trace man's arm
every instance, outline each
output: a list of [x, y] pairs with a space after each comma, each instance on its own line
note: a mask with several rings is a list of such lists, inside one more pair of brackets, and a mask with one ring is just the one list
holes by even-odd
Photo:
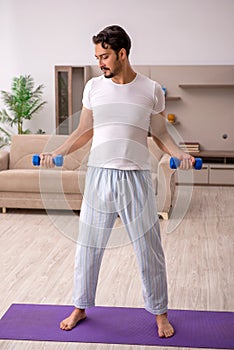
[[77, 128], [68, 138], [63, 144], [51, 153], [44, 153], [40, 154], [41, 162], [42, 166], [50, 167], [54, 166], [52, 158], [59, 154], [64, 155], [64, 156], [75, 151], [83, 146], [92, 138], [93, 134], [93, 118], [92, 111], [84, 107], [83, 106], [80, 116], [80, 120], [79, 124]]
[[181, 160], [180, 167], [182, 169], [187, 169], [191, 168], [195, 161], [194, 157], [193, 157], [187, 153], [180, 149], [171, 136], [167, 131], [165, 113], [163, 112], [159, 113], [161, 114], [153, 115], [151, 117], [151, 121], [150, 125], [151, 129], [151, 133], [154, 141], [155, 141], [159, 148], [173, 157], [175, 157]]

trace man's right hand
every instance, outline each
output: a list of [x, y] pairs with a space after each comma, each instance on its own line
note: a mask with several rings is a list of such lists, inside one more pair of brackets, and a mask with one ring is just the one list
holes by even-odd
[[47, 168], [54, 168], [55, 166], [54, 161], [53, 163], [53, 158], [56, 157], [56, 154], [50, 153], [41, 153], [40, 156], [40, 165]]

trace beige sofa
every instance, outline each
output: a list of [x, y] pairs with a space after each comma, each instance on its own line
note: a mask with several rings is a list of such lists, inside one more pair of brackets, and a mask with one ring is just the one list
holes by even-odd
[[[12, 143], [9, 151], [3, 150], [0, 151], [0, 206], [4, 214], [7, 208], [32, 208], [80, 210], [81, 205], [87, 167], [87, 161], [90, 148], [91, 142], [80, 149], [65, 157], [63, 168], [45, 169], [33, 166], [31, 161], [33, 153], [40, 153], [43, 151], [51, 151], [66, 140], [67, 136], [57, 135], [15, 135], [12, 139]], [[171, 207], [175, 187], [174, 170], [169, 169], [169, 156], [163, 153], [157, 146], [153, 140], [149, 136], [148, 144], [150, 151], [152, 177], [154, 185], [159, 215], [167, 220]]]

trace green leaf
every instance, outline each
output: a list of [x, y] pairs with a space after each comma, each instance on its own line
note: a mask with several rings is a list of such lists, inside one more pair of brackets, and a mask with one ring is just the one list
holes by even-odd
[[10, 133], [7, 132], [4, 128], [0, 126], [0, 131], [6, 135], [6, 136], [10, 138], [11, 137]]
[[43, 91], [44, 87], [42, 84], [34, 88], [34, 81], [31, 75], [21, 75], [18, 77], [14, 77], [12, 81], [11, 88], [12, 92], [1, 91], [1, 95], [6, 108], [0, 111], [0, 122], [7, 123], [12, 126], [16, 125], [19, 133], [22, 132], [22, 124], [25, 119], [29, 120], [32, 119], [33, 115], [39, 111], [43, 106], [47, 102], [42, 100]]

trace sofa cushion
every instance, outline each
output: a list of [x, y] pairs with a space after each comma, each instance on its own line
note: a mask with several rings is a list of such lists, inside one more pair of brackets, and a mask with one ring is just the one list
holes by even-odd
[[[21, 169], [13, 169], [13, 170], [0, 171], [0, 192], [17, 192], [36, 193], [40, 192], [45, 193], [58, 193], [83, 194], [85, 184], [86, 170], [73, 171], [69, 171], [63, 170], [64, 171], [45, 169], [41, 170]], [[151, 173], [154, 190], [156, 195], [157, 185], [157, 174]]]
[[4, 150], [0, 150], [0, 171], [8, 169], [9, 159], [9, 152]]
[[39, 170], [29, 169], [10, 169], [12, 170], [0, 171], [0, 191], [7, 192], [39, 192], [62, 193], [83, 193], [84, 188], [86, 171], [81, 170], [79, 171], [60, 170], [48, 169]]

